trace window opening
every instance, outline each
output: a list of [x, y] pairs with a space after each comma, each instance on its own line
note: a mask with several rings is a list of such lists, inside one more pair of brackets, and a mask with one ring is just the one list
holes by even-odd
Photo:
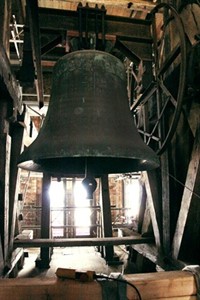
[[76, 206], [75, 213], [75, 220], [76, 232], [76, 236], [89, 236], [90, 234], [91, 219], [91, 215], [90, 200], [86, 198], [87, 194], [86, 190], [82, 184], [82, 179], [76, 179], [74, 186], [74, 194], [75, 208]]
[[64, 235], [64, 190], [63, 183], [61, 180], [60, 182], [52, 180], [49, 191], [50, 198], [51, 214], [51, 232], [52, 238], [59, 237], [63, 237]]

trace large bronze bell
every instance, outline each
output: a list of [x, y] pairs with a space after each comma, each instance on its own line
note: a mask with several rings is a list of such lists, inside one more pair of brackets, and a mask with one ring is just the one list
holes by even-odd
[[83, 175], [87, 172], [96, 176], [103, 174], [132, 172], [137, 171], [147, 170], [158, 167], [159, 163], [158, 158], [154, 152], [143, 142], [136, 128], [129, 108], [127, 96], [127, 82], [125, 69], [123, 63], [118, 59], [109, 53], [93, 50], [83, 50], [68, 54], [61, 58], [55, 66], [54, 70], [52, 91], [49, 106], [46, 118], [37, 138], [20, 156], [19, 161], [19, 167], [32, 171], [43, 172], [47, 172], [54, 176], [64, 176]]

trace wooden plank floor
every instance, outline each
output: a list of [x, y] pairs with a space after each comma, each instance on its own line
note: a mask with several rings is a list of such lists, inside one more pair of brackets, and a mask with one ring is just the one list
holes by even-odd
[[29, 257], [25, 259], [25, 263], [23, 269], [19, 271], [18, 276], [22, 278], [45, 277], [56, 277], [55, 273], [58, 268], [68, 268], [75, 269], [81, 271], [85, 271], [89, 270], [94, 271], [97, 273], [101, 273], [109, 275], [112, 272], [119, 272], [123, 274], [127, 264], [128, 253], [119, 246], [114, 247], [115, 252], [120, 258], [124, 263], [116, 266], [107, 266], [105, 259], [102, 258], [100, 252], [96, 251], [94, 247], [72, 247], [58, 248], [54, 248], [52, 258], [51, 256], [50, 268], [45, 270], [40, 270], [35, 267], [35, 262], [40, 252], [40, 248], [34, 248], [24, 249], [29, 253]]

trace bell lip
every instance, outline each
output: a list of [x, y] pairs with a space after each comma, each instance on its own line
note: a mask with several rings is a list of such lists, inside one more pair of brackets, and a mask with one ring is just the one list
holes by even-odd
[[[147, 160], [149, 159], [132, 159], [128, 158], [122, 159], [114, 157], [104, 157], [99, 158], [95, 157], [89, 158], [89, 162], [87, 167], [94, 176], [97, 177], [101, 176], [103, 174], [113, 174], [130, 173], [142, 171], [149, 171], [157, 168], [160, 166], [158, 157], [154, 156], [155, 159]], [[36, 161], [32, 160], [28, 160], [19, 162], [18, 165], [19, 168], [30, 171], [37, 172], [49, 173], [54, 177], [60, 176], [64, 177], [73, 176], [81, 176], [85, 175], [86, 171], [86, 158], [88, 162], [88, 157], [81, 157], [79, 158], [75, 157], [73, 158], [64, 158], [56, 159], [58, 158], [48, 159], [41, 159]]]

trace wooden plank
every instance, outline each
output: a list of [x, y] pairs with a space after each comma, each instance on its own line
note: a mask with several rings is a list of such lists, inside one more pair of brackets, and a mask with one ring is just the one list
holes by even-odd
[[197, 39], [194, 37], [199, 35], [200, 25], [200, 15], [199, 4], [197, 3], [193, 3], [186, 5], [181, 11], [180, 16], [183, 23], [184, 29], [190, 41], [191, 45], [193, 45], [193, 46], [198, 43], [198, 39]]
[[[151, 36], [151, 32], [150, 28], [151, 22], [146, 20], [133, 19], [121, 17], [110, 16], [106, 15], [105, 18], [105, 34], [112, 35], [118, 35], [124, 42], [125, 37], [134, 38], [139, 38], [148, 40], [149, 42], [152, 40]], [[41, 29], [50, 29], [59, 31], [78, 30], [78, 11], [68, 11], [53, 9], [39, 8], [39, 21]], [[94, 31], [94, 18], [91, 18], [88, 26], [88, 31]]]
[[[0, 279], [0, 299], [5, 300], [9, 299], [16, 300], [23, 300], [32, 299], [43, 300], [48, 298], [68, 300], [81, 299], [93, 300], [95, 294], [95, 300], [102, 300], [102, 289], [100, 284], [96, 281], [83, 283], [77, 280], [49, 278], [21, 278], [17, 279]], [[148, 299], [156, 300], [157, 299], [185, 299], [197, 299], [196, 294], [197, 290], [196, 289], [195, 280], [193, 276], [190, 272], [178, 271], [174, 271], [172, 272], [160, 272], [156, 273], [134, 274], [125, 275], [124, 279], [136, 286], [140, 293], [143, 300]], [[137, 295], [134, 288], [128, 285], [127, 286], [127, 299], [130, 300], [138, 299]]]
[[140, 59], [144, 61], [148, 61], [151, 62], [152, 60], [152, 45], [151, 43], [147, 43], [141, 40], [142, 41], [136, 40], [138, 41], [134, 40], [132, 41], [127, 38], [129, 37], [122, 38], [121, 35], [119, 39], [123, 41], [123, 43], [129, 50], [134, 52]]
[[[179, 271], [171, 271], [167, 272], [148, 273], [142, 274], [129, 274], [124, 276], [126, 280], [134, 284], [140, 292], [142, 300], [149, 299], [153, 300], [158, 299], [163, 299], [168, 298], [177, 299], [177, 297], [188, 296], [196, 296], [196, 287], [194, 278], [189, 272]], [[127, 286], [127, 293], [128, 299], [137, 299], [134, 296], [133, 288]]]
[[4, 259], [6, 259], [8, 254], [8, 233], [9, 203], [9, 163], [10, 143], [10, 139], [8, 135], [4, 135], [4, 136], [0, 135], [0, 147], [2, 155], [1, 159], [0, 160], [0, 209], [0, 232], [1, 234], [3, 251]]
[[18, 116], [18, 122], [13, 123], [10, 126], [10, 132], [12, 140], [11, 141], [11, 148], [10, 169], [10, 176], [9, 180], [10, 184], [9, 193], [9, 252], [12, 251], [15, 232], [16, 226], [16, 220], [17, 212], [19, 184], [20, 178], [19, 170], [17, 166], [17, 161], [22, 149], [22, 140], [24, 132], [24, 128], [19, 122], [24, 122], [25, 110], [22, 115]]
[[41, 53], [40, 32], [39, 24], [38, 9], [38, 1], [36, 0], [27, 1], [27, 9], [29, 20], [30, 31], [31, 41], [32, 46], [33, 60], [35, 64], [36, 76], [37, 76], [35, 81], [36, 83], [36, 88], [39, 108], [42, 108], [44, 104], [43, 93], [43, 77], [41, 63]]
[[1, 240], [2, 242], [1, 233], [0, 235], [0, 276], [3, 276], [4, 272], [4, 259], [3, 254], [2, 244]]
[[15, 240], [14, 243], [14, 247], [33, 247], [31, 248], [44, 246], [47, 247], [66, 247], [87, 246], [101, 246], [122, 245], [127, 245], [136, 244], [151, 243], [155, 240], [154, 239], [150, 237], [143, 237], [136, 235], [138, 236], [132, 236], [121, 238], [114, 237], [94, 238], [79, 238], [57, 239], [44, 239], [22, 240]]
[[200, 128], [198, 128], [196, 134], [194, 143], [193, 148], [191, 160], [189, 166], [184, 189], [179, 214], [176, 227], [172, 245], [172, 254], [173, 258], [177, 259], [178, 257], [184, 232], [187, 219], [188, 213], [192, 199], [193, 193], [197, 178], [199, 178], [200, 172]]
[[[105, 1], [100, 0], [96, 0], [95, 3], [96, 4], [100, 6], [101, 6], [103, 2], [105, 6], [111, 6], [113, 10], [114, 8], [118, 9], [123, 9], [127, 8], [127, 0], [119, 0], [115, 1], [111, 0], [103, 0]], [[54, 8], [58, 9], [63, 8], [61, 9], [66, 9], [66, 7], [67, 3], [64, 2], [64, 4], [58, 0], [54, 0], [52, 4], [52, 0], [39, 0], [40, 6], [45, 7], [53, 6]], [[135, 1], [134, 2], [134, 8], [138, 8], [136, 10], [140, 7], [141, 9], [139, 10], [149, 10], [149, 11], [156, 5], [150, 1], [146, 0], [139, 0]], [[67, 2], [73, 4], [75, 4], [75, 8], [80, 2], [79, 0], [68, 0]], [[94, 5], [94, 0], [89, 0], [87, 1], [81, 1], [83, 2], [87, 2], [92, 8]]]
[[[112, 237], [112, 221], [111, 212], [110, 199], [109, 190], [108, 175], [102, 175], [101, 178], [101, 200], [102, 220], [102, 231], [103, 237]], [[105, 246], [105, 257], [107, 261], [111, 261], [113, 260], [114, 252], [113, 245], [109, 245]]]
[[1, 98], [3, 94], [7, 100], [8, 101], [9, 100], [13, 102], [13, 108], [18, 110], [21, 114], [22, 110], [22, 100], [20, 88], [19, 84], [16, 80], [11, 70], [10, 64], [4, 48], [1, 41], [0, 42], [0, 54], [1, 52], [0, 59], [0, 84]]
[[[9, 264], [7, 266], [6, 270], [7, 272], [3, 274], [4, 278], [9, 278], [7, 277], [11, 276], [12, 272], [17, 276], [18, 268], [17, 264], [19, 264], [19, 261], [22, 259], [24, 259], [24, 252], [22, 248], [19, 248], [15, 249], [12, 253], [12, 254], [10, 258]], [[16, 270], [16, 272], [13, 271]], [[13, 276], [12, 278], [14, 278]]]
[[[155, 204], [154, 203], [156, 199], [153, 198], [153, 194], [155, 197], [155, 191], [156, 185], [152, 181], [150, 185], [151, 176], [154, 177], [154, 171], [149, 171], [151, 172], [146, 173], [145, 184], [147, 196], [147, 201], [150, 212], [153, 229], [155, 238], [156, 245], [159, 249], [161, 247], [160, 228], [159, 224], [160, 220], [160, 217], [159, 208], [155, 208]], [[157, 198], [156, 196], [155, 198]]]
[[131, 249], [132, 248], [135, 250], [143, 256], [145, 257], [154, 263], [157, 264], [161, 267], [160, 262], [158, 260], [158, 250], [156, 246], [152, 244], [153, 245], [143, 244], [137, 245], [137, 244], [135, 245], [131, 245]]
[[8, 56], [9, 56], [9, 39], [10, 27], [11, 11], [11, 7], [12, 1], [10, 0], [1, 0], [0, 3], [0, 39]]
[[166, 150], [161, 156], [161, 170], [162, 190], [162, 244], [165, 255], [169, 255], [170, 253], [170, 207], [169, 180], [169, 174], [168, 153]]
[[[49, 174], [45, 173], [43, 173], [42, 193], [42, 202], [41, 221], [41, 238], [50, 238], [50, 199], [49, 190], [51, 182], [51, 177]], [[40, 252], [40, 266], [44, 268], [45, 267], [49, 267], [50, 257], [50, 249], [47, 247], [41, 247]]]

